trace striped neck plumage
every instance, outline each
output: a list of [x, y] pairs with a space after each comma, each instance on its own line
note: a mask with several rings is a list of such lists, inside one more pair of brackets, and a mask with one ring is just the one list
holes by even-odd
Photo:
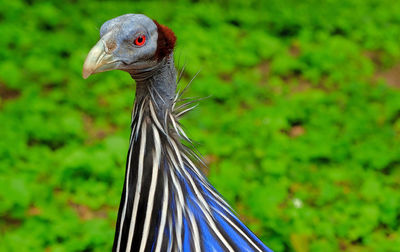
[[179, 95], [175, 94], [176, 84], [176, 71], [171, 56], [162, 60], [158, 66], [144, 73], [131, 73], [137, 83], [135, 104], [133, 109], [130, 142], [127, 160], [124, 186], [121, 198], [114, 240], [113, 251], [123, 252], [140, 251], [243, 251], [267, 251], [265, 246], [235, 216], [228, 205], [211, 185], [195, 165], [192, 160], [199, 157], [181, 142], [191, 143], [182, 129], [178, 119], [194, 107], [187, 107], [193, 102], [189, 101], [181, 105], [177, 105]]
[[[175, 105], [177, 101], [176, 88], [176, 73], [172, 54], [162, 60], [154, 67], [145, 70], [129, 72], [136, 82], [136, 93], [135, 102], [132, 114], [132, 120], [130, 142], [127, 161], [124, 186], [120, 204], [114, 241], [113, 251], [149, 251], [150, 247], [158, 251], [166, 251], [168, 247], [177, 249], [166, 237], [173, 237], [177, 240], [181, 240], [178, 235], [169, 230], [168, 227], [175, 226], [175, 213], [169, 214], [174, 209], [182, 221], [184, 197], [181, 187], [181, 179], [183, 175], [184, 163], [191, 163], [188, 152], [185, 152], [180, 140], [180, 136], [186, 137], [177, 120], [180, 115], [177, 111], [183, 112], [182, 107], [177, 109]], [[196, 170], [197, 176], [204, 177]]]

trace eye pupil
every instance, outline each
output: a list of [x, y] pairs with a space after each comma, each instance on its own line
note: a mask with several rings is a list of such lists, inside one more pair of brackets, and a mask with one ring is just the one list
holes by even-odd
[[140, 35], [142, 36], [137, 37], [134, 42], [135, 45], [140, 46], [144, 45], [146, 38], [144, 35]]

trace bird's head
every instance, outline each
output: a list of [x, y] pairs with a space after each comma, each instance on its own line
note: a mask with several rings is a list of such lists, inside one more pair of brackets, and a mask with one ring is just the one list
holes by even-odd
[[126, 71], [132, 74], [149, 71], [154, 68], [165, 58], [170, 56], [173, 50], [175, 44], [176, 38], [172, 30], [165, 26], [159, 24], [155, 21], [142, 14], [126, 14], [107, 21], [101, 26], [100, 33], [100, 39], [94, 47], [90, 51], [85, 61], [82, 74], [85, 79], [92, 74], [117, 69]]

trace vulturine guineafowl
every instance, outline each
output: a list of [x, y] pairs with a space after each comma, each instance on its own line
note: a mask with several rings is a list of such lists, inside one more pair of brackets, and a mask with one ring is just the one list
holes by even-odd
[[172, 30], [141, 14], [126, 14], [105, 22], [100, 29], [100, 39], [89, 53], [83, 67], [83, 77], [86, 78], [95, 73], [116, 69], [128, 72], [136, 82], [136, 96], [132, 116], [130, 142], [127, 159], [125, 179], [119, 210], [113, 247], [113, 251], [230, 251], [270, 251], [236, 216], [221, 196], [212, 186], [196, 166], [193, 160], [194, 153], [180, 141], [190, 141], [182, 129], [178, 119], [191, 108], [176, 105], [179, 96], [176, 92], [177, 75], [173, 58], [173, 51], [176, 39]]

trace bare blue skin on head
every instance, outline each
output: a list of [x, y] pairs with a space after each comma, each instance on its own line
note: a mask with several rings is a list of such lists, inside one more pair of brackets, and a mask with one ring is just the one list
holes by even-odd
[[[168, 57], [158, 61], [155, 57], [158, 36], [157, 27], [153, 20], [142, 14], [126, 14], [105, 22], [101, 27], [100, 32], [100, 40], [92, 49], [89, 53], [83, 67], [83, 77], [86, 78], [95, 73], [118, 69], [128, 72], [136, 81], [137, 86], [136, 93], [137, 98], [147, 95], [149, 87], [154, 88], [162, 98], [157, 102], [159, 106], [163, 108], [159, 113], [162, 113], [171, 106], [176, 88], [176, 71], [174, 65], [172, 52]], [[145, 44], [139, 47], [134, 44], [134, 39], [143, 34], [146, 38]]]
[[[114, 18], [108, 21], [103, 24], [100, 30], [100, 36], [110, 50], [114, 57], [120, 61], [119, 69], [126, 70], [143, 70], [155, 66], [156, 62], [153, 58], [157, 48], [157, 37], [158, 39], [157, 27], [151, 19], [141, 14], [128, 14]], [[139, 35], [146, 35], [146, 44], [140, 47], [136, 46], [133, 42]]]
[[[238, 219], [229, 206], [212, 186], [194, 163], [194, 159], [202, 162], [195, 152], [183, 145], [182, 141], [190, 142], [179, 123], [179, 118], [194, 107], [189, 107], [190, 101], [182, 105], [174, 106], [177, 102], [176, 89], [176, 71], [174, 65], [172, 48], [175, 42], [175, 37], [170, 29], [157, 23], [142, 14], [127, 14], [105, 22], [100, 29], [100, 39], [88, 54], [83, 67], [83, 77], [87, 78], [92, 74], [116, 69], [128, 72], [136, 82], [136, 97], [132, 115], [131, 134], [126, 167], [125, 180], [119, 208], [113, 247], [114, 252], [181, 251], [193, 251], [197, 252], [210, 251], [224, 252], [251, 251], [271, 251]], [[145, 43], [138, 45], [135, 40], [141, 37]]]

